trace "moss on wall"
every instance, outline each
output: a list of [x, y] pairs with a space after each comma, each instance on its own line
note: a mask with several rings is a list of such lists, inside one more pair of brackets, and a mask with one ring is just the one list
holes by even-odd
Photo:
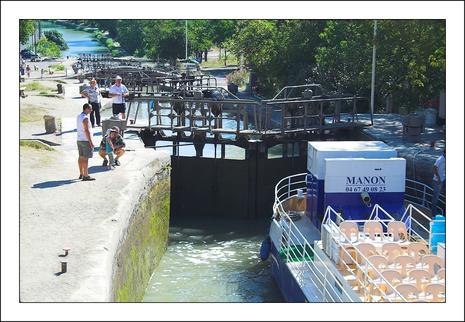
[[170, 205], [170, 180], [166, 173], [168, 173], [168, 169], [164, 169], [165, 175], [159, 177], [146, 196], [141, 202], [132, 217], [126, 237], [119, 250], [117, 256], [117, 266], [114, 271], [113, 288], [113, 300], [117, 302], [138, 302], [142, 300], [148, 283], [152, 273], [158, 264], [166, 249], [168, 237]]

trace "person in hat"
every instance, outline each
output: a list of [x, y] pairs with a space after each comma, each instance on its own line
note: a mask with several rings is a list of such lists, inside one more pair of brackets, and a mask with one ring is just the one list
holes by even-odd
[[129, 92], [128, 90], [124, 84], [122, 84], [122, 79], [119, 75], [115, 79], [115, 84], [112, 85], [109, 90], [109, 96], [112, 97], [113, 101], [112, 107], [113, 115], [116, 115], [121, 114], [121, 119], [125, 120], [126, 118], [125, 113], [126, 109], [125, 104], [125, 97], [129, 96]]
[[[116, 126], [108, 129], [100, 144], [99, 154], [104, 160], [102, 166], [108, 166], [110, 170], [113, 166], [120, 166], [119, 158], [125, 153], [125, 144], [122, 137], [120, 133], [120, 129]], [[116, 156], [117, 157], [113, 158], [113, 151]], [[108, 159], [106, 158], [108, 154]]]

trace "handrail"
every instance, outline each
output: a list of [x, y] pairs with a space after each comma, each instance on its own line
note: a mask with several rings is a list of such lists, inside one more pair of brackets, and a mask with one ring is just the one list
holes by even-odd
[[[307, 262], [315, 261], [305, 259], [306, 249], [304, 248], [309, 247], [317, 257], [321, 260], [314, 250], [314, 249], [293, 222], [284, 208], [283, 203], [293, 197], [297, 194], [297, 190], [302, 190], [305, 194], [307, 191], [307, 173], [299, 173], [281, 179], [275, 186], [275, 201], [273, 205], [273, 220], [277, 222], [283, 219], [283, 232], [288, 234], [287, 239], [284, 233], [281, 243], [287, 245], [287, 259], [289, 259], [289, 252], [296, 255], [302, 256], [302, 260], [313, 273], [314, 269]], [[348, 244], [354, 248], [356, 255], [365, 261], [366, 265], [362, 268], [353, 257], [343, 246], [338, 238], [334, 239], [342, 251], [342, 252], [351, 258], [359, 270], [367, 272], [368, 267], [376, 273], [377, 279], [382, 279], [384, 284], [388, 285], [398, 298], [406, 302], [406, 300], [382, 274], [355, 246], [352, 241], [345, 238]], [[413, 205], [409, 204], [406, 208], [400, 220], [404, 222], [410, 221], [409, 228], [409, 236], [413, 238], [413, 234], [428, 243], [411, 225], [413, 221], [417, 227], [428, 233], [428, 229], [413, 217], [414, 211], [425, 219], [431, 222], [431, 219]], [[375, 204], [369, 216], [368, 220], [378, 220], [386, 227], [386, 222], [394, 221], [396, 219], [379, 205]], [[345, 219], [329, 205], [325, 211], [322, 223], [326, 223], [338, 232], [339, 236], [344, 236], [336, 223], [332, 220], [331, 215], [335, 215], [336, 219], [341, 223]], [[303, 252], [296, 249], [291, 249], [291, 244], [296, 245], [293, 241], [293, 236], [303, 244]], [[323, 282], [319, 280], [323, 285], [327, 281], [326, 274], [332, 274], [328, 267], [323, 263], [324, 274], [315, 267], [320, 274], [325, 277]], [[373, 279], [365, 274], [365, 281], [371, 282], [373, 287], [378, 288]], [[380, 290], [383, 298], [389, 301], [391, 300], [386, 293]], [[379, 215], [381, 211], [388, 219], [381, 219]], [[367, 222], [367, 220], [350, 220], [359, 223]], [[418, 183], [410, 179], [409, 182]], [[425, 187], [423, 183], [417, 182]], [[289, 232], [285, 228], [289, 227]], [[322, 295], [325, 297], [326, 292]], [[318, 278], [318, 274], [314, 275]], [[341, 284], [341, 289], [344, 289]], [[345, 262], [344, 265], [348, 267]]]
[[[314, 250], [314, 249], [308, 241], [302, 234], [295, 225], [288, 215], [284, 212], [283, 214], [284, 224], [289, 226], [289, 237], [287, 241], [287, 248], [289, 252], [292, 241], [291, 232], [299, 239], [303, 240], [303, 250], [305, 251], [306, 246], [310, 248], [313, 253], [313, 255], [317, 257], [320, 261], [325, 270], [325, 277], [327, 273], [340, 285], [338, 285], [345, 295], [350, 299], [350, 296], [344, 288], [342, 284], [336, 278], [329, 268]], [[303, 253], [298, 255], [302, 255], [303, 263], [314, 273], [314, 269], [307, 263], [309, 262], [313, 262], [313, 260], [306, 260]], [[322, 275], [323, 275], [321, 271], [315, 265], [315, 269]], [[321, 284], [322, 283], [317, 274], [314, 274]], [[289, 259], [289, 254], [287, 254], [287, 258]], [[287, 230], [283, 228], [283, 232]], [[335, 289], [330, 285], [333, 290]], [[292, 226], [294, 228], [292, 231]], [[296, 231], [298, 235], [295, 234]], [[326, 283], [327, 278], [325, 278]]]
[[[434, 189], [431, 187], [421, 182], [409, 179], [406, 179], [405, 199], [414, 204], [424, 207], [431, 207], [431, 201], [433, 194]], [[440, 193], [439, 197], [437, 207], [442, 215], [444, 215], [446, 195]], [[421, 195], [420, 197], [416, 195], [411, 194], [410, 190]], [[421, 189], [418, 189], [417, 186], [421, 186]]]
[[[305, 84], [303, 85], [286, 86], [284, 87], [271, 99], [273, 100], [277, 99], [280, 94], [284, 91], [286, 91], [289, 89], [291, 89], [291, 91], [296, 88], [305, 88], [316, 87], [320, 89], [323, 93], [323, 88], [321, 84]], [[287, 98], [289, 97], [284, 97]]]

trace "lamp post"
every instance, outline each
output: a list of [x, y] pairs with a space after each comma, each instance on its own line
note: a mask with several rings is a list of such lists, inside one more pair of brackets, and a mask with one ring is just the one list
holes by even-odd
[[185, 21], [185, 57], [186, 75], [189, 75], [189, 67], [187, 59], [188, 57], [188, 35], [187, 22], [187, 18]]
[[373, 42], [372, 63], [371, 92], [371, 102], [370, 106], [371, 110], [371, 125], [373, 125], [374, 101], [374, 97], [375, 81], [375, 75], [376, 55], [376, 46], [377, 38], [376, 40], [377, 28], [377, 22], [378, 21], [374, 20], [374, 27]]

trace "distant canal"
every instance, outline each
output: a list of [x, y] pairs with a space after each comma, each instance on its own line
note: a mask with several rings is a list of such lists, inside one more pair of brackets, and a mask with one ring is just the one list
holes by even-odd
[[194, 216], [190, 218], [175, 218], [170, 225], [169, 243], [168, 248], [159, 265], [154, 272], [146, 291], [143, 302], [284, 302], [271, 275], [271, 267], [268, 261], [262, 262], [259, 257], [259, 251], [261, 242], [267, 234], [269, 221], [263, 220], [258, 221], [248, 220], [205, 218], [198, 218]]
[[79, 30], [73, 29], [48, 21], [42, 21], [41, 24], [42, 30], [45, 31], [54, 29], [58, 31], [62, 34], [65, 41], [67, 42], [69, 49], [62, 51], [62, 57], [71, 56], [77, 56], [81, 53], [104, 53], [109, 52], [107, 48], [102, 45], [96, 40], [93, 37], [92, 33]]

